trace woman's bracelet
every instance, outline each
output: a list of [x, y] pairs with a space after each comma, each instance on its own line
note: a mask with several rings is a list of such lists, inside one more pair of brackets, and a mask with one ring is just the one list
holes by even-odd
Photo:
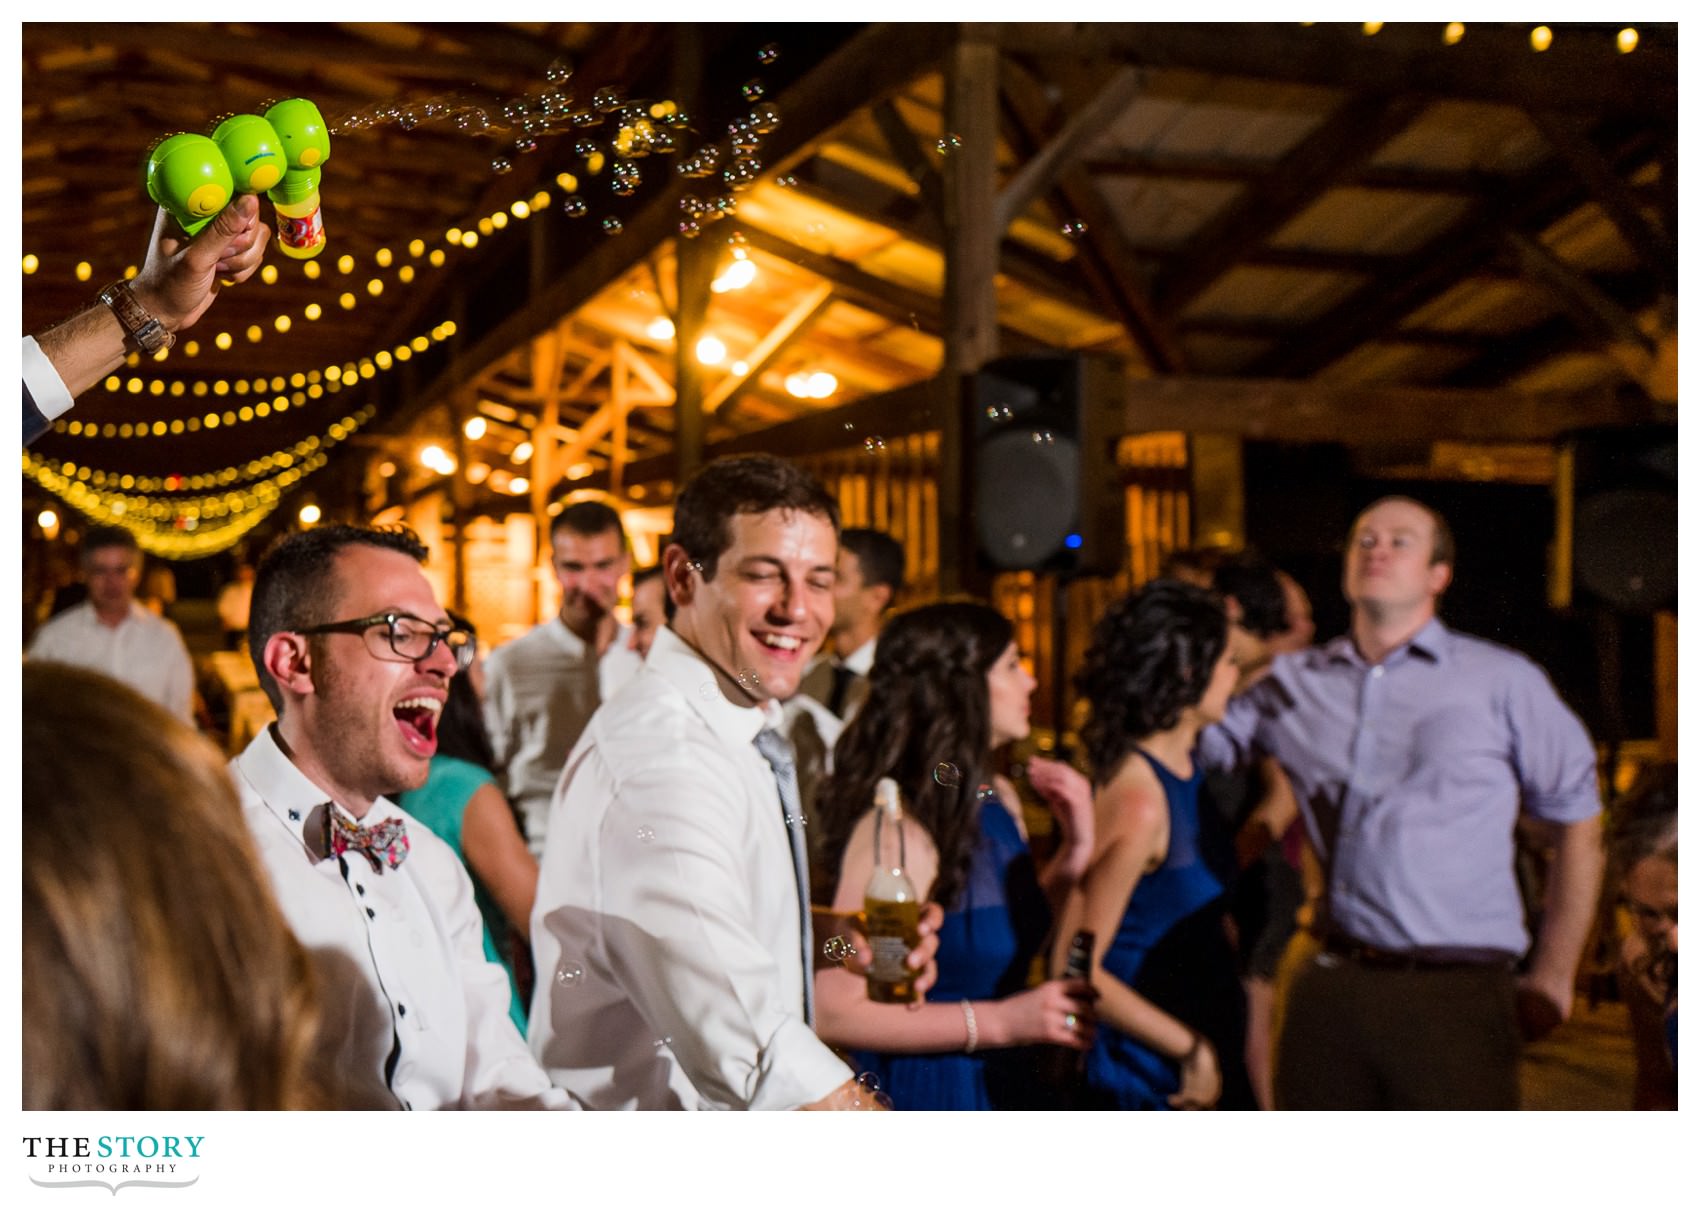
[[966, 1027], [966, 1040], [965, 1053], [970, 1054], [974, 1053], [978, 1047], [979, 1039], [975, 1014], [971, 1003], [967, 1000], [962, 1000], [961, 1005]]

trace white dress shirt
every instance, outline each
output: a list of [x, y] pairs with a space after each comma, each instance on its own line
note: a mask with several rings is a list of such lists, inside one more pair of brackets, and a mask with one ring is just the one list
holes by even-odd
[[34, 337], [24, 336], [22, 344], [21, 365], [22, 377], [30, 392], [36, 408], [49, 423], [71, 409], [74, 400], [60, 375]]
[[102, 673], [129, 686], [192, 725], [193, 665], [180, 633], [173, 623], [152, 613], [138, 603], [132, 601], [128, 616], [115, 627], [100, 622], [92, 603], [86, 601], [47, 621], [35, 635], [28, 651], [33, 658], [63, 662]]
[[485, 663], [486, 689], [485, 716], [503, 792], [523, 817], [528, 846], [534, 855], [541, 855], [551, 799], [565, 761], [594, 711], [642, 667], [642, 658], [628, 646], [631, 628], [621, 625], [601, 658], [556, 616], [491, 653]]
[[449, 847], [420, 822], [386, 799], [376, 801], [362, 823], [375, 824], [394, 816], [405, 823], [410, 852], [395, 869], [383, 864], [377, 873], [360, 853], [321, 859], [324, 811], [344, 812], [293, 764], [267, 727], [230, 764], [247, 821], [278, 901], [296, 936], [314, 957], [321, 979], [326, 1022], [321, 1037], [338, 1048], [334, 1072], [358, 1085], [362, 1097], [376, 1101], [386, 1088], [403, 1109], [572, 1108], [570, 1095], [550, 1085], [509, 1016], [510, 989], [506, 972], [483, 955], [483, 930], [469, 878]]
[[531, 927], [538, 977], [531, 1010], [530, 1043], [553, 1079], [593, 1109], [789, 1109], [818, 1100], [850, 1078], [850, 1069], [807, 1027], [798, 889], [773, 770], [753, 746], [758, 731], [778, 725], [778, 708], [737, 706], [723, 697], [710, 666], [668, 628], [660, 629], [642, 671], [595, 714], [567, 763], [553, 806]]

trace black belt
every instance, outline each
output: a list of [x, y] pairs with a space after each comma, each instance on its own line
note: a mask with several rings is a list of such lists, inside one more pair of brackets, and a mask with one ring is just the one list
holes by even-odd
[[1406, 971], [1434, 971], [1473, 968], [1494, 968], [1509, 971], [1515, 962], [1515, 958], [1497, 950], [1477, 948], [1442, 948], [1428, 947], [1402, 951], [1379, 948], [1340, 934], [1330, 933], [1321, 939], [1323, 952], [1367, 968]]

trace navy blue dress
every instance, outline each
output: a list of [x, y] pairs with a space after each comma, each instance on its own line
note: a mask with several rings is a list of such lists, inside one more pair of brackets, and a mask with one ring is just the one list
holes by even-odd
[[[1226, 1108], [1252, 1105], [1243, 1066], [1244, 1002], [1233, 951], [1223, 927], [1224, 886], [1200, 852], [1199, 793], [1204, 777], [1196, 763], [1192, 778], [1181, 779], [1142, 749], [1137, 756], [1149, 764], [1163, 787], [1170, 815], [1169, 849], [1161, 867], [1140, 877], [1101, 961], [1104, 970], [1211, 1041], [1223, 1070], [1224, 1095], [1217, 1105]], [[1086, 1063], [1087, 1106], [1099, 1109], [1169, 1109], [1168, 1098], [1180, 1088], [1178, 1066], [1165, 1056], [1101, 1020]]]
[[[1051, 925], [1051, 911], [1038, 884], [1034, 861], [1007, 807], [989, 793], [978, 805], [980, 829], [957, 902], [946, 914], [939, 936], [937, 983], [927, 992], [927, 1001], [950, 1004], [1003, 998], [1027, 989], [1034, 960], [1045, 944]], [[874, 1073], [897, 1110], [987, 1110], [1028, 1108], [1039, 1104], [1033, 1089], [1034, 1060], [1030, 1048], [1009, 1048], [984, 1052], [911, 1054], [852, 1052], [857, 1067]]]

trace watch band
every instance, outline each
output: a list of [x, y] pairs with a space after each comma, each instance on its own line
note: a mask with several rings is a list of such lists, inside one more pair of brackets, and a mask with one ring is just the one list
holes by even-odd
[[136, 300], [128, 282], [120, 279], [100, 291], [99, 300], [111, 309], [126, 333], [129, 341], [140, 353], [151, 355], [174, 345], [175, 336]]

